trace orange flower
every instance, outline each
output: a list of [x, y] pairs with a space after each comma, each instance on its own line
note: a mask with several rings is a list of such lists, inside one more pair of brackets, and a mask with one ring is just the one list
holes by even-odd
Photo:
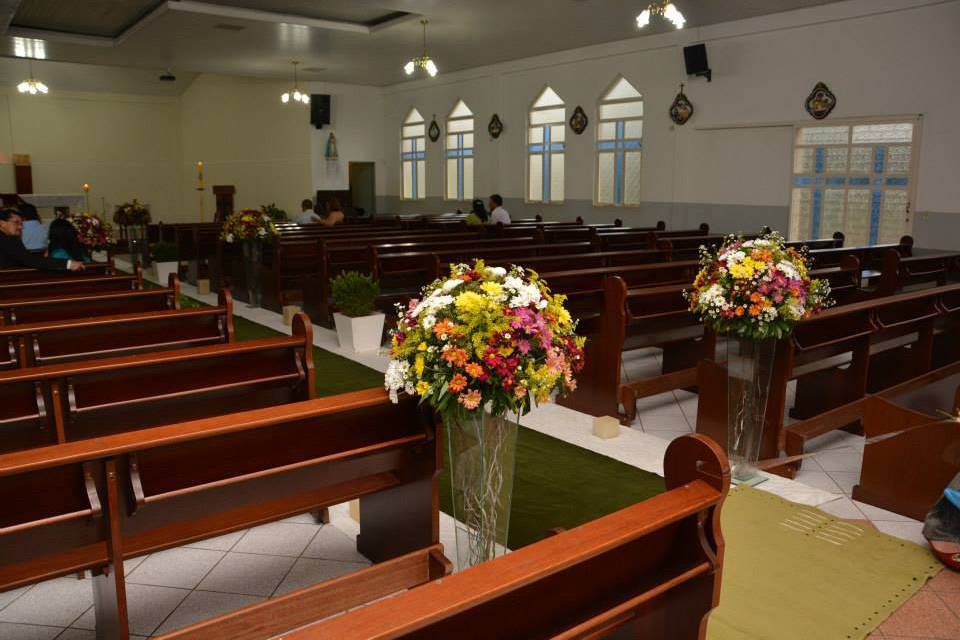
[[762, 307], [758, 305], [751, 305], [751, 306], [749, 310], [750, 315], [755, 317], [759, 315], [762, 309]]
[[446, 350], [443, 354], [443, 358], [448, 362], [456, 366], [462, 367], [467, 363], [469, 356], [465, 349], [461, 348], [453, 348]]
[[452, 335], [455, 331], [456, 325], [448, 319], [445, 319], [436, 323], [433, 328], [433, 332], [438, 339], [443, 339], [448, 336]]
[[468, 381], [466, 377], [459, 373], [456, 373], [448, 384], [448, 389], [453, 393], [458, 393], [463, 390], [466, 386]]
[[481, 365], [472, 361], [471, 363], [466, 364], [465, 369], [468, 375], [469, 375], [473, 378], [477, 378], [483, 374], [483, 369]]
[[750, 295], [750, 300], [754, 303], [759, 303], [762, 301], [763, 297], [762, 295], [756, 292], [755, 292]]
[[744, 315], [744, 308], [742, 307], [737, 307], [735, 311], [735, 315], [739, 317], [740, 316]]

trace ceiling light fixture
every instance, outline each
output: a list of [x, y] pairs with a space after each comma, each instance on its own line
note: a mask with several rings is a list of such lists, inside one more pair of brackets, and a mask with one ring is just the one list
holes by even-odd
[[686, 19], [673, 3], [668, 0], [655, 0], [649, 4], [647, 8], [636, 17], [637, 27], [642, 29], [650, 23], [652, 17], [659, 17], [667, 20], [673, 24], [676, 29], [682, 29], [686, 23]]
[[30, 77], [17, 85], [17, 88], [20, 93], [32, 95], [43, 94], [47, 94], [49, 90], [47, 86], [43, 82], [36, 79], [33, 74], [32, 63], [32, 58], [29, 62]]
[[438, 72], [437, 66], [427, 53], [426, 40], [426, 27], [429, 21], [425, 19], [420, 21], [423, 27], [423, 53], [420, 57], [415, 57], [408, 61], [404, 67], [404, 71], [408, 76], [413, 75], [417, 68], [423, 69], [430, 77], [435, 77]]
[[293, 69], [293, 90], [285, 92], [281, 95], [281, 102], [284, 104], [290, 103], [291, 97], [295, 102], [299, 102], [306, 105], [310, 103], [310, 97], [308, 93], [301, 92], [298, 87], [297, 76], [297, 66], [300, 61], [292, 61]]

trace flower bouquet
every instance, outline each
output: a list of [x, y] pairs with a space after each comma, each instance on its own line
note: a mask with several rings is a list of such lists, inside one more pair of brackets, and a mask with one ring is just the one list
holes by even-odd
[[78, 242], [91, 252], [105, 250], [115, 242], [112, 236], [112, 228], [110, 224], [102, 221], [100, 217], [91, 212], [69, 213], [66, 218], [77, 232]]
[[236, 293], [241, 297], [245, 296], [250, 307], [259, 307], [262, 299], [261, 278], [262, 246], [264, 241], [272, 241], [278, 234], [277, 228], [268, 214], [259, 210], [245, 209], [234, 213], [227, 217], [223, 225], [220, 237], [226, 242], [232, 244], [238, 242], [242, 243], [244, 266], [245, 287]]
[[508, 530], [518, 416], [527, 413], [534, 403], [548, 402], [555, 389], [565, 393], [576, 388], [575, 375], [584, 367], [583, 339], [575, 334], [576, 324], [564, 306], [565, 296], [553, 294], [536, 273], [519, 268], [486, 267], [482, 261], [451, 266], [450, 278], [438, 280], [422, 289], [422, 298], [398, 306], [398, 324], [392, 335], [391, 356], [384, 383], [394, 402], [401, 391], [420, 397], [442, 415], [447, 431], [447, 462], [451, 472], [454, 517], [457, 521], [457, 551], [459, 567], [470, 566], [493, 557], [503, 550]]
[[733, 469], [734, 481], [752, 484], [763, 480], [753, 467], [759, 455], [777, 339], [789, 336], [797, 322], [831, 305], [829, 284], [825, 281], [810, 278], [806, 254], [801, 251], [786, 247], [782, 236], [773, 231], [748, 241], [738, 236], [729, 236], [716, 251], [701, 248], [701, 269], [695, 278], [692, 290], [683, 292], [691, 309], [709, 329], [726, 337], [728, 435], [727, 450]]
[[149, 209], [140, 203], [134, 198], [131, 202], [123, 203], [115, 208], [113, 219], [114, 223], [122, 227], [142, 226], [151, 223], [151, 217]]
[[245, 209], [229, 215], [224, 222], [220, 238], [229, 243], [250, 240], [268, 241], [276, 237], [278, 232], [271, 217], [266, 212], [250, 209]]

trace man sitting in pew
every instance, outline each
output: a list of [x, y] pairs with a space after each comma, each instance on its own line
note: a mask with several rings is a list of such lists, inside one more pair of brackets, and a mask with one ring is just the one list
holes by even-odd
[[299, 224], [306, 224], [317, 223], [321, 221], [321, 218], [315, 212], [312, 200], [308, 199], [304, 199], [301, 203], [301, 212], [295, 216], [295, 221]]
[[84, 269], [84, 262], [70, 259], [56, 259], [30, 253], [23, 244], [22, 238], [23, 222], [21, 217], [15, 209], [1, 209], [0, 214], [0, 268], [19, 267], [25, 267], [49, 271], [80, 271]]
[[490, 223], [493, 224], [501, 223], [504, 225], [511, 225], [511, 219], [508, 211], [503, 208], [503, 198], [498, 194], [492, 194], [490, 198], [488, 205], [490, 212]]

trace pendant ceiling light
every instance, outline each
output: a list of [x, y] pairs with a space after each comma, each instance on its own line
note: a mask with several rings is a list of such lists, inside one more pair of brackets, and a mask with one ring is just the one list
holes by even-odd
[[281, 96], [281, 101], [284, 105], [290, 102], [291, 98], [295, 101], [306, 105], [310, 103], [310, 97], [308, 93], [302, 92], [298, 89], [297, 74], [297, 66], [300, 61], [292, 61], [293, 69], [293, 87], [291, 91], [284, 92]]
[[650, 22], [652, 17], [659, 17], [667, 20], [673, 24], [675, 28], [681, 29], [685, 26], [686, 19], [673, 3], [666, 0], [656, 0], [650, 3], [648, 7], [638, 15], [636, 19], [638, 28], [645, 28]]
[[423, 69], [430, 77], [435, 77], [438, 72], [437, 66], [427, 53], [426, 40], [426, 28], [428, 21], [424, 19], [420, 21], [423, 27], [423, 53], [420, 57], [415, 57], [408, 61], [404, 67], [404, 71], [408, 76], [413, 75], [417, 68]]
[[32, 66], [32, 58], [29, 61], [29, 68], [30, 74], [29, 78], [23, 81], [17, 85], [17, 88], [20, 93], [32, 95], [43, 94], [47, 94], [49, 90], [47, 86], [42, 81], [38, 80], [34, 77]]

